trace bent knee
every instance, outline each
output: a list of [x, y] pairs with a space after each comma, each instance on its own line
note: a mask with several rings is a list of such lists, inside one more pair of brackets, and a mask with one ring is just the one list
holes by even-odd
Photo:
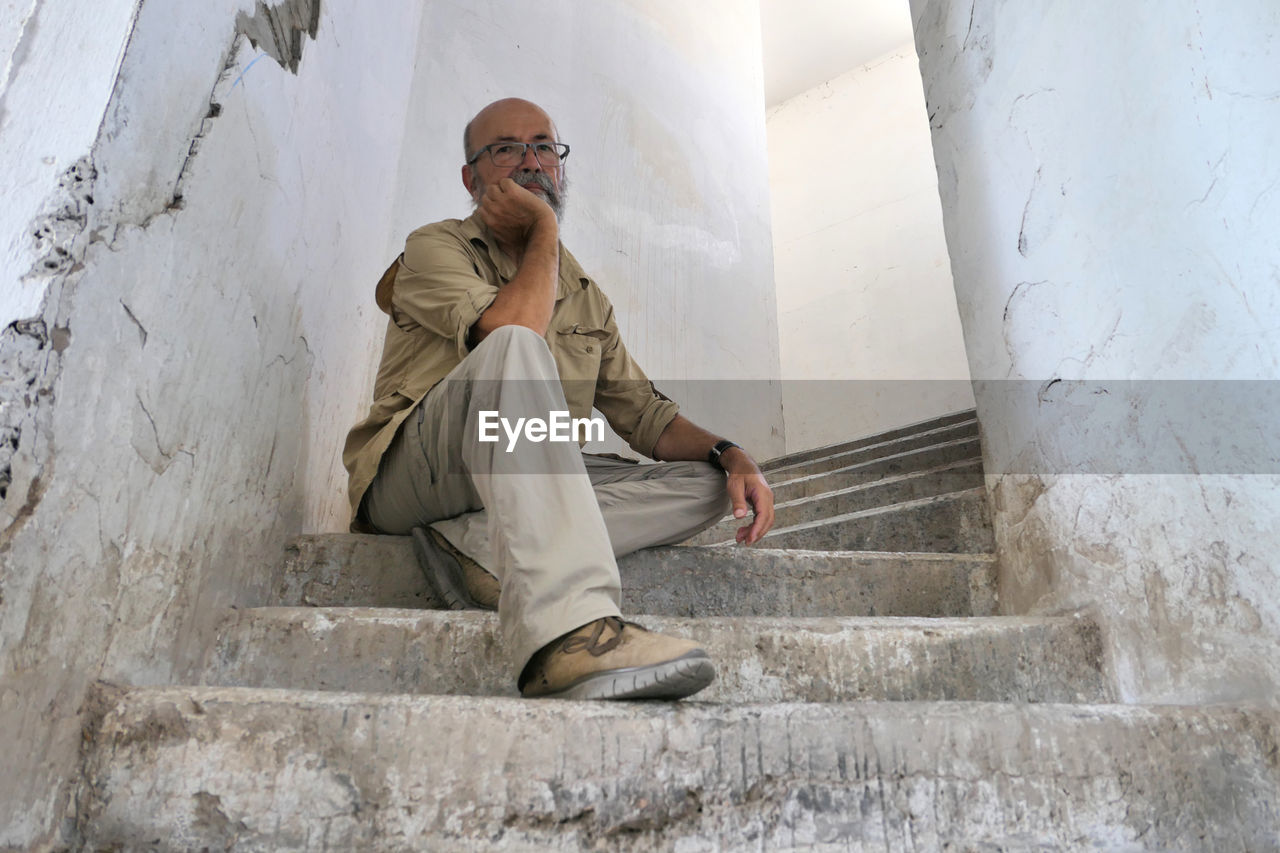
[[718, 467], [708, 462], [698, 461], [689, 463], [692, 469], [692, 475], [699, 487], [711, 494], [719, 493], [724, 491], [727, 479], [726, 473]]
[[515, 324], [507, 324], [498, 327], [487, 334], [483, 340], [472, 351], [479, 351], [482, 347], [491, 349], [499, 346], [522, 345], [532, 345], [539, 344], [546, 348], [546, 341], [541, 335], [531, 328], [523, 325]]
[[689, 481], [690, 492], [697, 496], [701, 514], [708, 518], [718, 519], [730, 510], [730, 502], [726, 488], [727, 476], [723, 470], [707, 462], [690, 462], [691, 474]]
[[495, 371], [505, 374], [514, 367], [519, 373], [530, 373], [529, 378], [540, 377], [556, 371], [554, 359], [546, 340], [530, 327], [518, 325], [503, 325], [492, 331], [477, 345], [473, 348], [467, 360], [477, 365], [481, 373], [487, 375]]

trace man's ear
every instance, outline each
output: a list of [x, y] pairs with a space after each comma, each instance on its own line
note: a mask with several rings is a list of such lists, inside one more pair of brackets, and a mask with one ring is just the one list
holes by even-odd
[[473, 196], [473, 185], [475, 177], [473, 168], [469, 165], [464, 165], [461, 170], [461, 176], [463, 184], [469, 196]]

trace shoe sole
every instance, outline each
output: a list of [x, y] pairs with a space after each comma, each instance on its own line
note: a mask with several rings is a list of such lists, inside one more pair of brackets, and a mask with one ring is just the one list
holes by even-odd
[[583, 677], [563, 690], [542, 695], [534, 698], [574, 699], [581, 700], [681, 699], [696, 693], [711, 684], [715, 675], [713, 663], [703, 650], [694, 650], [679, 658], [658, 664], [609, 670]]
[[415, 556], [429, 586], [435, 597], [453, 610], [483, 609], [467, 593], [463, 576], [463, 570], [458, 561], [436, 544], [425, 528], [416, 526], [411, 532]]

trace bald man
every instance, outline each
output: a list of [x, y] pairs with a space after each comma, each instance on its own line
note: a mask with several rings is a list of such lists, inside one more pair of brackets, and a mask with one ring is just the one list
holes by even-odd
[[[484, 107], [465, 128], [462, 180], [476, 207], [468, 219], [437, 222], [414, 231], [376, 289], [378, 305], [390, 316], [369, 416], [351, 430], [344, 451], [355, 530], [413, 536], [417, 555], [433, 591], [452, 608], [496, 608], [518, 686], [523, 696], [614, 699], [687, 697], [710, 684], [715, 670], [705, 650], [687, 640], [654, 633], [621, 619], [617, 557], [645, 547], [679, 542], [716, 522], [731, 505], [736, 518], [752, 517], [737, 533], [738, 542], [756, 543], [773, 524], [773, 495], [757, 465], [742, 448], [691, 423], [651, 384], [623, 346], [609, 300], [559, 241], [568, 150], [547, 113], [528, 100], [504, 99]], [[643, 465], [581, 451], [593, 406], [634, 450], [661, 462]], [[556, 434], [556, 423], [587, 427], [576, 435]]]

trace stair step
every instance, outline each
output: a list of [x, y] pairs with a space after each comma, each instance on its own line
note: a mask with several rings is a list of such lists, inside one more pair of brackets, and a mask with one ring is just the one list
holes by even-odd
[[[973, 459], [952, 463], [931, 469], [890, 476], [877, 480], [814, 496], [775, 503], [775, 526], [780, 527], [805, 523], [917, 499], [936, 496], [983, 486], [984, 480], [981, 460]], [[733, 538], [736, 530], [745, 523], [729, 515], [724, 520], [689, 540], [687, 544], [711, 544]]]
[[770, 459], [761, 465], [762, 470], [769, 471], [795, 464], [837, 454], [902, 437], [931, 431], [957, 423], [976, 420], [976, 410], [971, 409], [949, 414], [848, 441], [792, 453]]
[[978, 425], [976, 420], [967, 420], [923, 432], [880, 441], [850, 450], [841, 451], [805, 461], [767, 469], [770, 479], [787, 480], [842, 468], [890, 456], [900, 455], [906, 451], [939, 445], [963, 439], [978, 440]]
[[[755, 547], [713, 548], [665, 547], [641, 551], [619, 560], [624, 604], [629, 611], [663, 615], [856, 616], [989, 616], [995, 611], [995, 564], [989, 555], [943, 555], [928, 553], [892, 553], [785, 551]], [[268, 603], [277, 605], [354, 606], [439, 609], [444, 605], [431, 596], [416, 562], [409, 537], [344, 534], [317, 534], [298, 537], [288, 548], [283, 581]]]
[[87, 733], [81, 806], [84, 849], [245, 849], [283, 851], [418, 850], [835, 850], [1046, 849], [1274, 850], [1280, 817], [1280, 767], [1275, 760], [1280, 711], [1268, 709], [946, 703], [785, 704], [730, 707], [697, 703], [613, 703], [176, 687], [132, 690], [108, 701], [101, 722]]
[[[981, 487], [774, 529], [761, 540], [769, 548], [800, 548], [812, 550], [933, 551], [947, 553], [989, 553], [994, 551], [994, 538], [990, 522], [985, 488]], [[721, 547], [734, 541], [729, 539], [715, 545]]]
[[980, 461], [980, 444], [978, 438], [962, 438], [914, 449], [805, 476], [785, 477], [771, 473], [767, 477], [774, 492], [775, 501], [782, 502], [824, 494], [894, 476], [929, 470], [959, 462]]
[[[634, 619], [652, 630], [698, 641], [711, 655], [717, 666], [717, 681], [697, 696], [701, 701], [731, 703], [783, 701], [922, 700], [1093, 702], [1110, 698], [1100, 669], [1101, 647], [1096, 625], [1081, 617], [996, 617], [963, 619], [705, 618], [638, 616]], [[495, 613], [377, 609], [255, 608], [236, 612], [227, 624], [206, 668], [204, 684], [377, 692], [515, 696], [514, 676], [504, 655]]]

